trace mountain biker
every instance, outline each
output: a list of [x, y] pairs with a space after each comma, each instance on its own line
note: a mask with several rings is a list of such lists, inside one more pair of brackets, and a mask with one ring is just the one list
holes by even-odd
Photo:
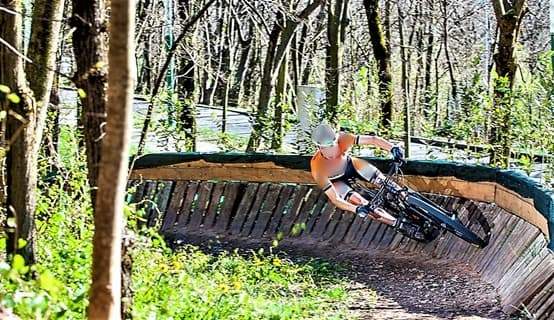
[[[363, 218], [368, 217], [391, 226], [396, 229], [413, 237], [423, 239], [423, 235], [418, 228], [402, 220], [397, 219], [382, 208], [373, 208], [369, 205], [369, 201], [353, 190], [350, 184], [353, 179], [360, 179], [379, 186], [384, 182], [385, 176], [375, 167], [362, 159], [350, 156], [349, 153], [353, 145], [373, 145], [391, 152], [394, 161], [405, 161], [402, 149], [383, 139], [374, 135], [356, 135], [344, 132], [337, 133], [329, 124], [322, 122], [312, 131], [312, 140], [318, 149], [311, 160], [311, 171], [313, 178], [329, 199], [331, 203], [340, 209], [352, 212]], [[396, 185], [397, 191], [402, 192], [400, 187]]]

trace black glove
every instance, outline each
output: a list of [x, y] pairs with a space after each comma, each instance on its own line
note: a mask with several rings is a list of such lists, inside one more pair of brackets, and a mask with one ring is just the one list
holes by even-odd
[[356, 208], [356, 213], [359, 217], [364, 218], [370, 213], [370, 206], [366, 205], [361, 205]]
[[393, 146], [390, 151], [394, 161], [397, 162], [404, 163], [405, 161], [404, 157], [404, 153], [402, 149], [398, 146]]

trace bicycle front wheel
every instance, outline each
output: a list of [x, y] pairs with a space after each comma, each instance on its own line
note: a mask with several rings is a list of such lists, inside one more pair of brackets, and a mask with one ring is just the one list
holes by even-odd
[[410, 208], [416, 211], [423, 216], [462, 239], [479, 247], [483, 248], [488, 244], [461, 222], [457, 216], [449, 213], [422, 195], [415, 192], [410, 192], [406, 199], [406, 201]]

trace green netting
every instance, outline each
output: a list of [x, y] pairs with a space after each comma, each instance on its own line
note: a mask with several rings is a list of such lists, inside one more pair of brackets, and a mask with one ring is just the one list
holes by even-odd
[[[484, 181], [495, 182], [519, 194], [524, 197], [533, 199], [535, 208], [549, 220], [550, 235], [554, 235], [554, 191], [545, 188], [521, 173], [509, 170], [502, 170], [479, 165], [473, 165], [442, 161], [422, 161], [418, 160], [409, 162], [401, 168], [404, 174], [432, 177], [452, 176], [462, 180], [473, 182]], [[150, 168], [167, 165], [202, 160], [213, 163], [256, 163], [269, 161], [281, 166], [292, 169], [309, 170], [310, 156], [288, 155], [277, 155], [261, 153], [156, 153], [142, 156], [135, 161], [134, 168], [138, 169], [145, 168]], [[379, 158], [364, 158], [382, 171], [387, 173], [391, 160]], [[551, 237], [549, 248], [554, 250], [554, 242]]]

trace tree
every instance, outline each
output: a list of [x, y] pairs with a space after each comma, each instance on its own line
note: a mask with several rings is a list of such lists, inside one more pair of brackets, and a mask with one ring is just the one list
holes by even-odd
[[374, 55], [378, 65], [379, 88], [382, 114], [382, 124], [384, 127], [388, 127], [392, 120], [392, 112], [393, 96], [392, 89], [391, 56], [390, 48], [388, 46], [388, 40], [383, 32], [379, 10], [379, 0], [364, 0], [363, 4], [366, 10], [366, 14], [368, 22], [369, 31], [373, 48]]
[[91, 189], [91, 201], [95, 204], [99, 167], [101, 160], [101, 146], [106, 118], [106, 96], [107, 74], [106, 66], [107, 58], [107, 27], [105, 13], [105, 0], [72, 0], [73, 14], [69, 25], [75, 28], [73, 35], [73, 48], [77, 69], [73, 80], [79, 91], [80, 101], [82, 105], [81, 120], [87, 158], [88, 178]]
[[[8, 150], [6, 165], [6, 172], [8, 189], [5, 206], [9, 218], [15, 218], [15, 230], [8, 232], [7, 248], [7, 254], [20, 253], [29, 265], [35, 262], [34, 215], [36, 204], [36, 197], [38, 156], [53, 77], [60, 24], [64, 1], [60, 0], [51, 1], [37, 0], [34, 5], [29, 52], [29, 58], [25, 58], [21, 53], [22, 36], [21, 1], [1, 0], [0, 4], [12, 12], [0, 12], [0, 38], [5, 42], [0, 45], [0, 82], [12, 89], [17, 97], [3, 103], [3, 110], [8, 112], [7, 127]], [[23, 67], [24, 57], [27, 62], [27, 75]], [[21, 248], [20, 239], [27, 244]]]
[[328, 44], [326, 50], [326, 70], [325, 74], [326, 90], [326, 108], [325, 117], [331, 123], [336, 125], [338, 121], [338, 108], [340, 101], [340, 79], [343, 47], [342, 46], [344, 41], [346, 28], [348, 23], [347, 17], [349, 0], [332, 0], [327, 2], [327, 32]]
[[106, 133], [102, 140], [102, 153], [94, 220], [95, 230], [93, 241], [93, 254], [92, 277], [89, 311], [89, 319], [120, 319], [121, 255], [121, 242], [123, 226], [123, 211], [129, 149], [130, 127], [133, 95], [134, 63], [134, 1], [130, 0], [111, 0], [110, 38], [108, 59], [109, 65], [109, 74], [107, 96], [107, 118]]
[[517, 66], [514, 55], [514, 50], [522, 20], [525, 12], [525, 0], [516, 0], [511, 3], [501, 0], [491, 0], [495, 14], [499, 31], [497, 48], [497, 52], [493, 55], [497, 77], [494, 81], [494, 98], [493, 125], [491, 129], [490, 143], [492, 144], [491, 157], [490, 164], [496, 164], [507, 167], [510, 154], [511, 144], [510, 132], [511, 130], [511, 114], [512, 102], [510, 98], [511, 89], [513, 88]]

